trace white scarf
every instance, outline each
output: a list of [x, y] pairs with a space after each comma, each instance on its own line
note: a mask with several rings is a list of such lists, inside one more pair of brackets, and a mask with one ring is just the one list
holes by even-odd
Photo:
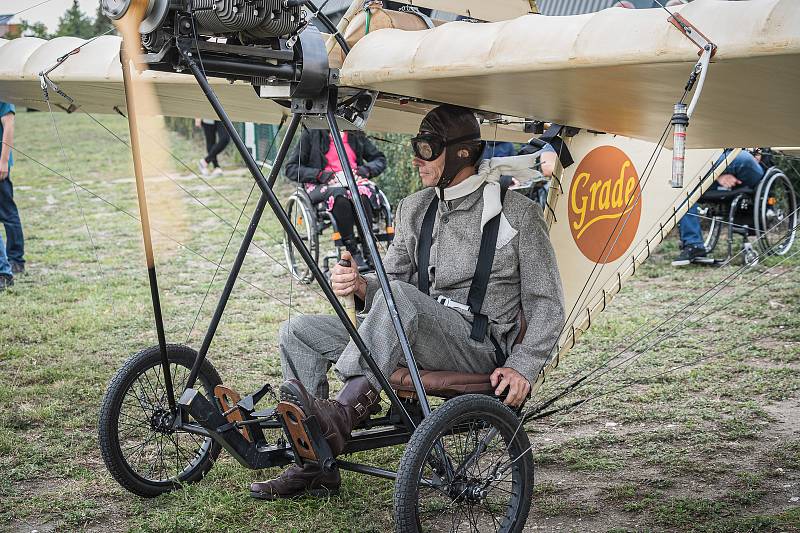
[[[445, 188], [443, 200], [448, 201], [466, 196], [477, 190], [481, 185], [486, 184], [483, 191], [484, 204], [481, 219], [481, 232], [486, 223], [502, 211], [502, 206], [500, 200], [500, 177], [506, 175], [511, 176], [521, 182], [541, 178], [541, 174], [536, 168], [537, 164], [536, 159], [540, 155], [541, 150], [531, 154], [506, 157], [496, 157], [482, 161], [476, 174], [453, 186]], [[436, 195], [441, 197], [441, 189], [436, 188]]]

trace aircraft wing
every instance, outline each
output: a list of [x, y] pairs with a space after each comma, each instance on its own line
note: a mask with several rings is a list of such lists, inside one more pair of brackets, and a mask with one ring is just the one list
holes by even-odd
[[[697, 59], [697, 47], [668, 22], [664, 9], [609, 9], [592, 14], [563, 17], [528, 15], [505, 21], [482, 24], [455, 22], [424, 31], [383, 30], [372, 32], [357, 42], [345, 60], [342, 71], [342, 83], [430, 101], [447, 102], [518, 117], [529, 117], [652, 141], [659, 139]], [[689, 126], [688, 147], [796, 145], [798, 133], [800, 73], [800, 3], [796, 0], [751, 0], [746, 2], [696, 0], [679, 11], [718, 47], [697, 109]]]
[[[94, 114], [127, 113], [119, 54], [121, 38], [114, 36], [102, 36], [90, 42], [74, 37], [60, 37], [48, 41], [36, 38], [0, 39], [0, 100], [11, 102], [18, 106], [47, 111], [48, 107], [40, 84], [39, 73], [52, 67], [61, 56], [81, 45], [80, 51], [47, 75], [62, 92], [72, 98], [77, 109]], [[214, 112], [192, 75], [147, 71], [138, 75], [150, 80], [158, 98], [162, 112], [168, 116], [197, 117], [215, 117]], [[232, 120], [277, 124], [288, 110], [272, 101], [259, 98], [251, 85], [239, 82], [232, 84], [223, 79], [211, 78], [211, 84]], [[373, 131], [415, 133], [422, 118], [432, 106], [419, 104], [401, 105], [393, 101], [382, 102], [373, 110], [368, 128]], [[521, 142], [526, 142], [531, 136], [517, 130], [504, 130], [486, 125], [483, 132], [485, 138]], [[51, 88], [48, 93], [53, 111], [66, 111], [72, 103]]]
[[[667, 124], [697, 57], [697, 48], [667, 21], [668, 15], [661, 9], [609, 9], [593, 14], [563, 17], [528, 15], [493, 23], [452, 22], [429, 30], [380, 29], [357, 40], [342, 66], [341, 79], [345, 85], [380, 90], [383, 94], [366, 128], [376, 131], [415, 132], [422, 115], [436, 102], [455, 103], [493, 113], [549, 121], [656, 142]], [[800, 82], [800, 3], [795, 0], [752, 0], [745, 2], [698, 0], [682, 8], [681, 13], [719, 46], [689, 130], [688, 147], [797, 145], [800, 104], [796, 95]], [[50, 77], [82, 110], [109, 114], [124, 108], [118, 37], [106, 36], [92, 41], [50, 73]], [[47, 42], [32, 37], [0, 42], [0, 97], [22, 106], [46, 109], [37, 73], [54, 65], [57, 58], [84, 42], [64, 36]], [[164, 113], [176, 116], [214, 116], [211, 109], [190, 75], [149, 72], [142, 74], [152, 79]], [[214, 80], [215, 89], [232, 118], [273, 124], [287, 111], [271, 101], [258, 99], [250, 85]], [[508, 128], [483, 127], [485, 139], [524, 141], [528, 138], [519, 125]], [[444, 8], [448, 1], [430, 0], [431, 7]], [[528, 3], [505, 0], [497, 6], [523, 5]], [[51, 91], [53, 103], [67, 104]]]

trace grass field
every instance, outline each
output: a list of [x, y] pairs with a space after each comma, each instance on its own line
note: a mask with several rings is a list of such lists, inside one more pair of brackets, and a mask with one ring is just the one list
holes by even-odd
[[[25, 226], [29, 273], [0, 299], [0, 531], [383, 531], [391, 529], [392, 483], [345, 472], [342, 496], [328, 500], [266, 503], [249, 499], [248, 484], [278, 471], [248, 472], [224, 454], [203, 483], [148, 501], [124, 492], [107, 473], [99, 454], [96, 435], [98, 408], [107, 383], [128, 356], [156, 342], [138, 221], [127, 214], [137, 214], [128, 150], [83, 113], [54, 115], [67, 155], [62, 154], [48, 113], [21, 113], [17, 116], [16, 163], [12, 175]], [[583, 389], [578, 397], [599, 396], [567, 414], [529, 424], [537, 465], [536, 494], [527, 530], [609, 531], [614, 530], [790, 531], [800, 529], [800, 274], [796, 258], [782, 263], [773, 258], [750, 270], [662, 343]], [[184, 188], [185, 227], [180, 231], [158, 216], [153, 223], [166, 235], [180, 233], [179, 245], [158, 234], [156, 251], [168, 340], [198, 346], [226, 272], [215, 273], [252, 182], [240, 171], [204, 183], [176, 161], [173, 182]], [[291, 314], [327, 311], [317, 292], [291, 283], [282, 264], [281, 234], [271, 216], [266, 218], [213, 345], [210, 357], [227, 384], [242, 392], [280, 379], [276, 334], [279, 323]], [[674, 237], [658, 251], [562, 363], [543, 394], [612, 357], [636, 337], [733, 272], [733, 268], [674, 270], [668, 264], [677, 247]], [[395, 448], [357, 457], [376, 464], [394, 466], [403, 450]], [[173, 138], [172, 150], [192, 168], [199, 153], [188, 141]], [[105, 126], [127, 139], [127, 122], [120, 117], [100, 116]], [[221, 264], [229, 267], [240, 236], [234, 239]], [[210, 295], [192, 327], [212, 277]], [[245, 226], [253, 198], [239, 227]]]

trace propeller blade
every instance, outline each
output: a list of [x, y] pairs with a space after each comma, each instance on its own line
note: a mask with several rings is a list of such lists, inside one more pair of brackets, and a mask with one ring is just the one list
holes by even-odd
[[[132, 60], [141, 54], [141, 38], [139, 27], [146, 14], [149, 0], [130, 0], [130, 4], [124, 16], [113, 22], [122, 36], [123, 62], [127, 107], [131, 139], [134, 171], [137, 182], [137, 192], [144, 233], [150, 234], [150, 223], [161, 232], [166, 233], [179, 242], [183, 242], [187, 232], [185, 206], [179, 190], [166, 175], [173, 170], [168, 150], [169, 138], [156, 94], [149, 77], [138, 72]], [[151, 245], [149, 235], [144, 236], [148, 268], [153, 264], [153, 246], [168, 254], [174, 251], [177, 245], [156, 231]]]

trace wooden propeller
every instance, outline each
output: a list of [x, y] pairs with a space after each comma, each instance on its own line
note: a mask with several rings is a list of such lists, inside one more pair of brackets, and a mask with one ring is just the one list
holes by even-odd
[[137, 71], [134, 60], [141, 54], [141, 38], [139, 27], [146, 14], [149, 0], [131, 0], [124, 15], [113, 22], [122, 36], [121, 57], [130, 132], [134, 171], [143, 233], [146, 259], [148, 268], [154, 267], [153, 241], [150, 233], [151, 220], [156, 229], [169, 234], [173, 239], [162, 238], [158, 231], [154, 239], [160, 250], [168, 253], [175, 250], [175, 240], [182, 242], [186, 232], [185, 213], [179, 192], [174, 185], [166, 176], [171, 167], [168, 149], [168, 137], [154, 88], [147, 77]]

